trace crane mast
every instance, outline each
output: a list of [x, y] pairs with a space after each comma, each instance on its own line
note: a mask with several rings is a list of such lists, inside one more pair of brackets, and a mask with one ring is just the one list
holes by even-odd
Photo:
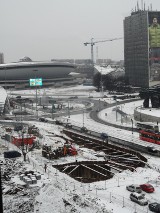
[[91, 38], [91, 42], [85, 42], [84, 45], [86, 46], [90, 44], [91, 46], [91, 60], [93, 65], [94, 63], [94, 55], [93, 46], [97, 43], [107, 42], [112, 41], [123, 39], [123, 37], [121, 37], [119, 38], [108, 39], [104, 40], [94, 41], [93, 42], [94, 38]]

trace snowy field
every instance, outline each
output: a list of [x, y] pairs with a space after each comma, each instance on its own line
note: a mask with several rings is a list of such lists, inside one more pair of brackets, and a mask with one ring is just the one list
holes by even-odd
[[[135, 212], [140, 213], [145, 213], [150, 212], [147, 206], [141, 206], [131, 201], [129, 197], [130, 192], [126, 190], [126, 185], [131, 184], [151, 183], [155, 188], [155, 192], [150, 194], [144, 193], [149, 203], [156, 201], [160, 203], [160, 163], [159, 158], [145, 155], [147, 157], [150, 168], [137, 168], [135, 172], [127, 170], [121, 173], [117, 173], [113, 178], [109, 180], [90, 183], [82, 183], [77, 181], [53, 168], [52, 164], [58, 164], [70, 162], [88, 160], [103, 160], [103, 157], [97, 157], [95, 151], [85, 148], [80, 147], [75, 144], [78, 151], [78, 155], [65, 157], [53, 161], [49, 161], [41, 155], [41, 150], [37, 149], [34, 150], [27, 155], [28, 162], [23, 162], [23, 158], [19, 158], [16, 163], [19, 167], [12, 166], [14, 171], [10, 181], [4, 183], [3, 200], [5, 213], [29, 212], [40, 213], [68, 213], [72, 212], [79, 213], [131, 213]], [[88, 113], [85, 113], [84, 119], [82, 114], [78, 115], [71, 115], [70, 118], [71, 123], [75, 123], [80, 126], [84, 124], [89, 128], [99, 132], [109, 132], [110, 135], [134, 139], [139, 143], [138, 133], [133, 134], [130, 132], [99, 124], [91, 120]], [[55, 146], [58, 142], [63, 144], [64, 142], [62, 138], [58, 137], [63, 135], [62, 131], [63, 127], [47, 123], [37, 122], [29, 122], [29, 124], [33, 124], [38, 127], [43, 138], [38, 140], [40, 144], [48, 143]], [[45, 89], [46, 94], [52, 94], [57, 96], [67, 94], [70, 96], [75, 95], [79, 95], [89, 97], [91, 93], [94, 98], [101, 97], [101, 94], [95, 92], [93, 87], [85, 87], [79, 86], [75, 88], [55, 89]], [[41, 175], [41, 180], [37, 181], [37, 184], [31, 185], [17, 193], [13, 194], [4, 194], [15, 186], [24, 185], [24, 182], [19, 180], [19, 171], [33, 170], [39, 172]], [[129, 120], [125, 122], [119, 115], [116, 121], [115, 111], [111, 108], [99, 112], [99, 116], [103, 119], [107, 119], [107, 121], [118, 124], [132, 126]], [[134, 102], [120, 106], [129, 116], [132, 119], [134, 107], [142, 106], [142, 101], [136, 101]], [[3, 160], [3, 150], [8, 149], [16, 149], [12, 144], [8, 144], [6, 141], [1, 139], [1, 151], [0, 160]], [[34, 96], [34, 91], [28, 91], [9, 92], [15, 95]], [[110, 96], [109, 98], [104, 100], [109, 103], [114, 102]], [[47, 170], [45, 174], [44, 170], [44, 166], [47, 162]], [[2, 127], [0, 133], [4, 133]], [[42, 95], [44, 91], [39, 91]], [[2, 172], [6, 168], [2, 167]], [[61, 119], [70, 119], [66, 117]]]

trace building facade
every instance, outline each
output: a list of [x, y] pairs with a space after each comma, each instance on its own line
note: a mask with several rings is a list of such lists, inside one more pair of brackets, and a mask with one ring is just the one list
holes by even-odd
[[34, 79], [41, 78], [43, 83], [43, 86], [57, 85], [70, 84], [68, 85], [75, 83], [74, 79], [70, 73], [74, 72], [76, 67], [75, 64], [66, 63], [58, 62], [16, 62], [18, 63], [1, 64], [0, 67], [0, 85], [5, 87], [6, 88], [14, 87], [17, 88], [21, 88], [30, 87], [30, 83], [31, 79]]
[[[124, 23], [124, 59], [125, 73], [128, 83], [134, 86], [142, 87], [146, 88], [160, 83], [160, 33], [159, 29], [160, 17], [160, 12], [156, 11], [150, 11], [141, 10], [134, 12], [132, 12], [130, 16], [125, 18]], [[158, 22], [153, 24], [154, 19]], [[156, 45], [153, 47], [152, 42]]]
[[0, 53], [0, 64], [4, 64], [4, 54], [2, 53]]

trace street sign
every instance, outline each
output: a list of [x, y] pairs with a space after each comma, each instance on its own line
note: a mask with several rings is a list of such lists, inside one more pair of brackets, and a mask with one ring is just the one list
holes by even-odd
[[37, 78], [35, 79], [30, 79], [30, 86], [42, 86], [42, 78]]

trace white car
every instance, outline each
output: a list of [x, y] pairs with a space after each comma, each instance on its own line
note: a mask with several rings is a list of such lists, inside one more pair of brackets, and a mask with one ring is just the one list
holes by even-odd
[[140, 193], [142, 192], [142, 190], [139, 185], [133, 184], [126, 186], [126, 188], [128, 191]]
[[130, 197], [131, 201], [138, 203], [140, 205], [145, 206], [143, 205], [148, 205], [148, 200], [146, 199], [144, 194], [139, 194], [135, 192], [134, 192], [130, 194]]

